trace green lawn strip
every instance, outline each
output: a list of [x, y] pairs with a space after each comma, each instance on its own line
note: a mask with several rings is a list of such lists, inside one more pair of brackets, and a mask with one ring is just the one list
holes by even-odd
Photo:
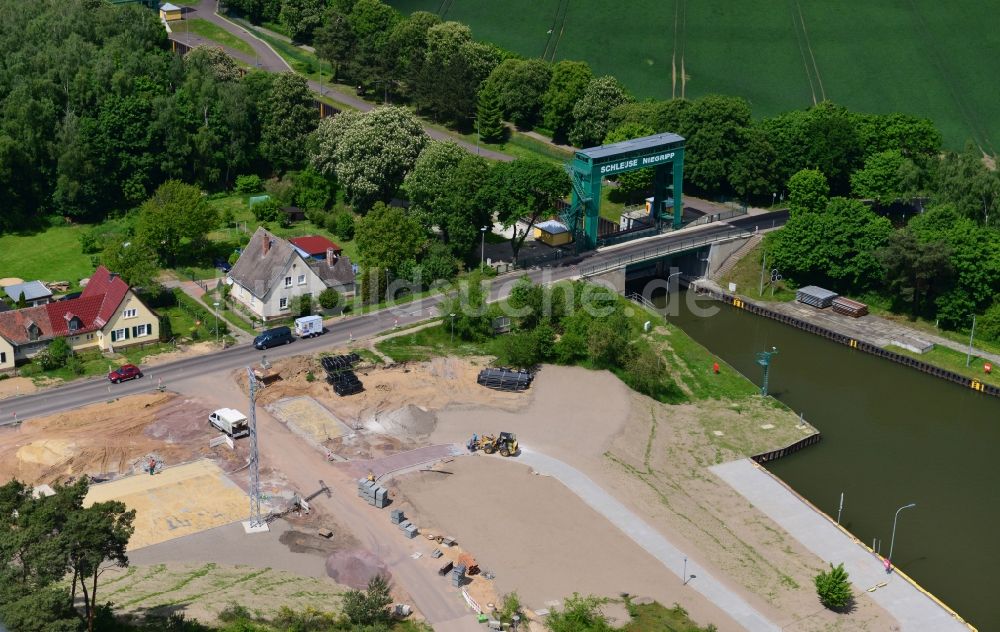
[[144, 594], [131, 599], [131, 600], [117, 604], [121, 607], [128, 607], [156, 597], [178, 591], [182, 589], [193, 581], [206, 575], [218, 566], [214, 563], [208, 563], [203, 566], [180, 577], [180, 579], [170, 587], [163, 590]]
[[701, 627], [689, 618], [688, 613], [680, 606], [676, 604], [672, 608], [668, 608], [657, 602], [650, 604], [636, 605], [631, 603], [627, 605], [631, 620], [621, 628], [625, 632], [707, 632], [715, 627]]
[[720, 286], [728, 292], [728, 283], [736, 283], [736, 293], [747, 297], [753, 300], [764, 301], [785, 302], [795, 300], [796, 296], [795, 286], [789, 281], [781, 280], [774, 284], [770, 284], [770, 274], [774, 268], [770, 265], [765, 267], [763, 278], [764, 282], [763, 295], [759, 292], [760, 286], [764, 246], [761, 242], [747, 252], [731, 270], [719, 282]]
[[189, 32], [214, 42], [250, 57], [254, 57], [255, 53], [252, 47], [246, 42], [213, 23], [201, 18], [182, 20], [179, 25], [172, 27], [175, 32]]
[[37, 280], [48, 281], [68, 281], [75, 287], [81, 279], [89, 277], [93, 273], [94, 267], [91, 256], [83, 253], [79, 237], [90, 227], [81, 225], [58, 224], [36, 233], [16, 234], [5, 234], [0, 237], [0, 277], [14, 277], [29, 281]]
[[499, 338], [483, 342], [470, 342], [457, 337], [453, 340], [447, 323], [442, 321], [442, 326], [424, 328], [407, 335], [402, 335], [377, 343], [376, 348], [397, 362], [422, 361], [435, 357], [446, 356], [465, 356], [496, 355], [499, 350]]
[[985, 374], [983, 367], [985, 363], [993, 363], [974, 354], [968, 367], [966, 365], [967, 354], [944, 346], [936, 346], [931, 350], [923, 354], [919, 354], [890, 344], [886, 349], [900, 354], [912, 357], [927, 363], [994, 386], [1000, 387], [1000, 366], [994, 366], [992, 374]]

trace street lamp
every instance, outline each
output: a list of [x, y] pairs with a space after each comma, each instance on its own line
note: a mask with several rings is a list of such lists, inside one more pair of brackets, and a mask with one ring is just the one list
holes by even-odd
[[912, 508], [916, 507], [916, 503], [911, 503], [901, 507], [896, 511], [894, 519], [892, 534], [889, 553], [887, 558], [891, 564], [894, 542], [896, 527], [898, 519], [899, 513], [905, 509]]
[[455, 321], [454, 321], [456, 314], [451, 312], [450, 316], [451, 320], [451, 344], [453, 347], [454, 341], [454, 327]]
[[218, 314], [218, 310], [220, 303], [216, 301], [213, 305], [215, 309], [215, 324], [216, 342], [219, 343], [219, 333]]
[[683, 273], [680, 271], [676, 272], [675, 272], [668, 275], [667, 279], [668, 291], [670, 286], [670, 281], [673, 277], [681, 275]]
[[484, 253], [485, 237], [485, 233], [488, 229], [488, 226], [484, 226], [480, 228], [481, 234], [481, 264], [480, 268], [482, 269], [484, 266]]

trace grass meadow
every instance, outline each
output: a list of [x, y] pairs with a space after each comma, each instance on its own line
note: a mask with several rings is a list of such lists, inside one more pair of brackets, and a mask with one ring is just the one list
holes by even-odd
[[1000, 101], [993, 98], [990, 78], [1000, 74], [1000, 32], [993, 27], [1000, 0], [941, 2], [926, 0], [892, 3], [851, 0], [835, 3], [801, 0], [763, 0], [753, 3], [676, 0], [633, 0], [626, 5], [564, 0], [508, 0], [502, 3], [488, 3], [477, 0], [388, 0], [403, 13], [424, 9], [471, 25], [474, 35], [529, 57], [587, 60], [597, 74], [614, 74], [639, 98], [696, 97], [711, 93], [741, 95], [749, 100], [757, 117], [809, 106], [825, 98], [859, 111], [908, 113], [931, 118], [943, 132], [946, 146], [959, 150], [970, 138], [991, 154], [1000, 150]]

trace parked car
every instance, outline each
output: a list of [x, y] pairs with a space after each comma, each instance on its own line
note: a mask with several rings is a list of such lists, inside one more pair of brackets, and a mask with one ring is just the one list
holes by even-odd
[[232, 266], [226, 260], [222, 259], [214, 259], [214, 267], [223, 271], [224, 272], [229, 272]]
[[134, 379], [141, 378], [143, 375], [139, 367], [132, 364], [126, 364], [113, 371], [109, 372], [108, 377], [109, 381], [113, 383], [117, 383]]
[[286, 326], [282, 326], [267, 330], [255, 337], [253, 344], [255, 348], [262, 350], [283, 344], [291, 343], [294, 339], [291, 332], [290, 328]]

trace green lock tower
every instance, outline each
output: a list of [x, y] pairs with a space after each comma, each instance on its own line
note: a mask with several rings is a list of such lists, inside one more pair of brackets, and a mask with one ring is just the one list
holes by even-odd
[[[573, 184], [572, 203], [563, 213], [563, 220], [573, 233], [581, 250], [593, 249], [597, 247], [602, 181], [604, 177], [646, 168], [654, 169], [653, 188], [653, 203], [650, 210], [651, 225], [659, 226], [663, 220], [670, 220], [673, 228], [680, 228], [682, 221], [683, 203], [682, 182], [683, 178], [684, 138], [670, 132], [577, 151], [572, 162], [566, 166]], [[665, 203], [668, 198], [668, 189], [672, 189], [673, 207], [672, 217], [666, 214]]]

